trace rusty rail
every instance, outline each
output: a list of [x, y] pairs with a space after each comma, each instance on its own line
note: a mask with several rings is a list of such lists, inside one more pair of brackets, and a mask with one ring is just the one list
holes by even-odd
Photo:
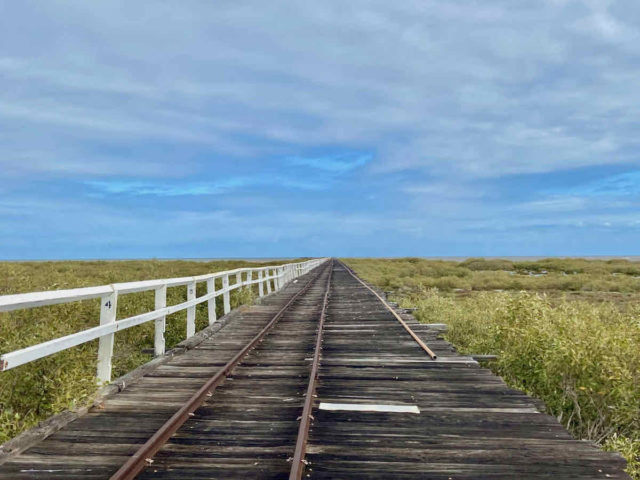
[[[293, 457], [289, 480], [300, 480], [305, 470], [305, 461], [306, 447], [310, 425], [313, 418], [311, 414], [312, 410], [318, 377], [323, 331], [331, 284], [331, 273], [328, 278], [322, 308], [318, 325], [313, 361], [304, 405], [298, 432], [295, 452]], [[332, 271], [333, 265], [333, 259], [328, 266]]]
[[111, 478], [111, 480], [132, 480], [151, 462], [152, 458], [178, 429], [188, 420], [195, 410], [200, 407], [205, 400], [212, 395], [214, 390], [224, 381], [231, 372], [254, 347], [259, 343], [282, 316], [287, 309], [302, 295], [308, 291], [311, 286], [327, 268], [326, 265], [321, 271], [307, 282], [302, 289], [295, 294], [274, 316], [264, 328], [239, 352], [219, 371], [213, 376], [166, 422], [129, 458]]

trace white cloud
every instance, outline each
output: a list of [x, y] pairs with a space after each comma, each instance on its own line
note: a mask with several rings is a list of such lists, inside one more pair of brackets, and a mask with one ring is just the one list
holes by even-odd
[[49, 178], [60, 178], [81, 176], [126, 176], [179, 177], [193, 172], [193, 165], [184, 160], [180, 173], [168, 168], [164, 159], [128, 158], [99, 155], [71, 150], [54, 152], [56, 151], [36, 150], [32, 151], [26, 150], [12, 157], [0, 157], [0, 168], [5, 178], [15, 183], [17, 177], [38, 178], [45, 174]]
[[[6, 218], [15, 218], [16, 206], [0, 206], [2, 229], [21, 231], [24, 238], [38, 238], [38, 232], [60, 231], [61, 244], [84, 233], [97, 246], [102, 239], [112, 245], [143, 244], [147, 231], [166, 246], [176, 242], [175, 231], [147, 206], [160, 206], [172, 222], [185, 222], [191, 232], [184, 242], [204, 237], [217, 244], [225, 240], [216, 227], [225, 224], [235, 235], [254, 231], [257, 241], [289, 237], [325, 245], [322, 229], [363, 240], [360, 231], [376, 235], [376, 243], [398, 238], [381, 229], [388, 226], [416, 239], [443, 237], [443, 244], [473, 228], [490, 230], [577, 225], [633, 225], [635, 186], [617, 180], [598, 186], [605, 194], [590, 194], [585, 190], [543, 192], [520, 176], [593, 168], [617, 173], [640, 163], [637, 127], [640, 122], [640, 40], [640, 3], [632, 0], [547, 0], [543, 2], [445, 0], [283, 2], [265, 2], [49, 2], [14, 2], [5, 6], [0, 22], [0, 188], [3, 197], [24, 199], [25, 191], [67, 214], [52, 213], [26, 226], [8, 226]], [[215, 204], [212, 215], [183, 208], [195, 199]], [[82, 200], [71, 206], [64, 202], [88, 194], [92, 195], [89, 221]], [[114, 220], [105, 238], [102, 233], [100, 216]], [[120, 219], [113, 219], [105, 199], [107, 195]], [[275, 214], [256, 213], [266, 202]], [[64, 223], [73, 214], [88, 221]], [[251, 204], [251, 194], [264, 196]]]
[[[82, 129], [87, 140], [107, 134], [113, 141], [132, 142], [161, 138], [180, 144], [201, 144], [219, 153], [248, 157], [276, 157], [319, 145], [378, 152], [374, 165], [380, 172], [413, 168], [474, 177], [550, 171], [567, 168], [619, 163], [636, 139], [632, 124], [640, 119], [626, 106], [640, 102], [640, 86], [627, 80], [640, 76], [640, 66], [629, 59], [625, 49], [600, 37], [629, 37], [634, 31], [609, 2], [550, 2], [535, 5], [496, 1], [481, 5], [470, 1], [453, 3], [433, 0], [398, 4], [375, 2], [301, 4], [293, 6], [283, 2], [216, 5], [126, 4], [100, 5], [66, 2], [62, 5], [41, 4], [37, 11], [22, 3], [9, 8], [3, 24], [0, 70], [4, 71], [0, 122], [21, 123], [33, 130], [12, 147], [14, 156], [49, 129]], [[632, 1], [624, 2], [629, 18], [638, 17], [638, 9]], [[29, 16], [33, 25], [20, 31], [13, 24]], [[606, 62], [606, 68], [591, 67], [599, 58]], [[584, 33], [601, 32], [586, 40]], [[603, 143], [609, 155], [601, 156]], [[573, 22], [578, 30], [565, 28]], [[47, 56], [35, 55], [43, 48]]]

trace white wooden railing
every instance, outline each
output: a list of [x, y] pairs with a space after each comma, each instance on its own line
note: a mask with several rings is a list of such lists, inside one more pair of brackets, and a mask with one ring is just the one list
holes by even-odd
[[[244, 268], [190, 277], [119, 283], [103, 286], [0, 296], [0, 312], [99, 298], [101, 302], [100, 325], [95, 327], [25, 348], [0, 355], [0, 372], [99, 338], [97, 377], [100, 382], [111, 381], [112, 359], [115, 332], [151, 321], [155, 322], [154, 351], [156, 356], [165, 354], [165, 320], [167, 315], [187, 309], [186, 332], [187, 339], [195, 334], [196, 305], [208, 301], [208, 320], [210, 325], [216, 321], [216, 298], [222, 294], [225, 315], [230, 311], [230, 292], [235, 289], [257, 284], [259, 297], [279, 290], [290, 281], [312, 270], [328, 259], [323, 258], [297, 263], [254, 268]], [[155, 290], [155, 310], [116, 321], [117, 304], [119, 295]], [[166, 305], [167, 287], [187, 286], [187, 301], [171, 306]], [[207, 293], [196, 298], [196, 284], [206, 281]], [[222, 281], [222, 289], [216, 290], [215, 281], [219, 277]], [[235, 276], [236, 282], [230, 285], [229, 276]]]

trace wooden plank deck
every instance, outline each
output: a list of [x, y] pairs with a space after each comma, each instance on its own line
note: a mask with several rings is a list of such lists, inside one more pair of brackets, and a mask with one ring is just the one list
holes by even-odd
[[534, 400], [520, 392], [507, 387], [502, 380], [470, 358], [457, 354], [450, 344], [439, 338], [439, 329], [423, 326], [409, 315], [403, 315], [404, 319], [439, 357], [432, 361], [376, 298], [347, 273], [343, 267], [336, 265], [324, 335], [324, 344], [317, 398], [323, 402], [369, 404], [416, 405], [421, 414], [316, 410], [315, 421], [311, 431], [307, 457], [309, 478], [365, 478], [370, 479], [395, 478], [459, 480], [468, 479], [582, 479], [629, 478], [623, 471], [626, 462], [616, 454], [603, 452], [590, 443], [576, 440], [551, 416], [540, 413]]
[[[603, 452], [588, 442], [575, 441], [554, 418], [539, 412], [533, 399], [506, 386], [502, 380], [470, 358], [458, 354], [439, 335], [439, 329], [418, 324], [409, 314], [402, 316], [439, 357], [432, 361], [377, 298], [337, 263], [333, 265], [332, 284], [324, 334], [320, 376], [308, 446], [306, 477], [311, 478], [408, 478], [456, 480], [469, 479], [627, 479], [624, 460], [617, 454]], [[287, 478], [309, 373], [318, 317], [328, 270], [318, 277], [310, 291], [302, 296], [216, 392], [167, 443], [139, 478]], [[265, 299], [262, 305], [250, 307], [196, 348], [165, 363], [122, 392], [109, 398], [102, 409], [98, 408], [0, 466], [0, 479], [67, 478], [107, 478], [200, 386], [239, 350], [303, 284], [304, 279]], [[416, 406], [420, 413], [320, 410], [320, 403]]]

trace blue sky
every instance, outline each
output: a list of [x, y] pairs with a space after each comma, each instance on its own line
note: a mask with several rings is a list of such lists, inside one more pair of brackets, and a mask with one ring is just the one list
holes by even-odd
[[640, 3], [634, 0], [438, 1], [204, 2], [0, 1], [0, 259], [316, 256], [629, 255], [640, 254]]

